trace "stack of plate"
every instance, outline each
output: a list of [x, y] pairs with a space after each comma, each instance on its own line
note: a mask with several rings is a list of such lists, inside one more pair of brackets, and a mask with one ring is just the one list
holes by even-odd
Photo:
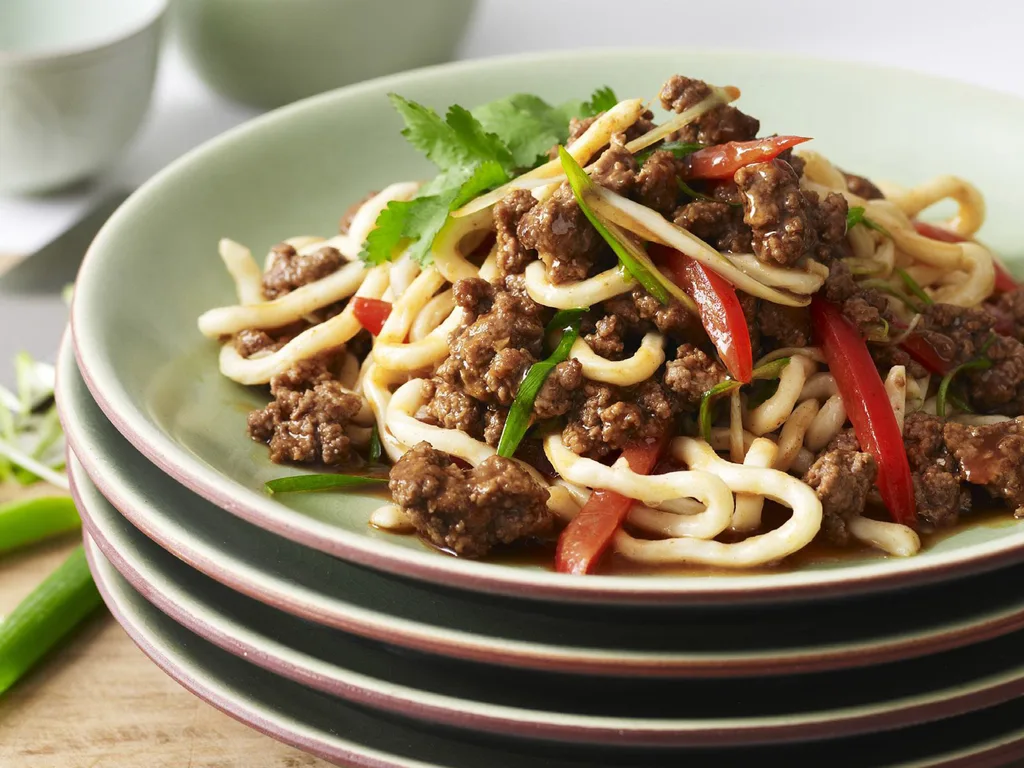
[[[514, 91], [533, 91], [558, 101], [608, 83], [624, 94], [649, 93], [673, 71], [749, 87], [750, 107], [768, 131], [790, 129], [828, 136], [832, 157], [877, 177], [927, 178], [949, 159], [945, 131], [921, 132], [922, 114], [935, 114], [964, 147], [972, 136], [1011, 135], [1024, 120], [1024, 106], [1005, 97], [915, 75], [792, 59], [660, 52], [604, 52], [494, 61], [428, 70], [340, 91], [273, 114], [194, 153], [142, 189], [120, 209], [94, 243], [76, 288], [72, 330], [59, 359], [58, 399], [72, 454], [68, 460], [96, 579], [113, 613], [152, 660], [197, 695], [265, 733], [345, 765], [467, 768], [700, 765], [1001, 765], [1024, 753], [1024, 661], [1017, 650], [1024, 638], [1024, 520], [962, 528], [913, 559], [888, 559], [866, 554], [774, 573], [568, 577], [538, 566], [460, 561], [366, 524], [378, 498], [329, 494], [267, 497], [261, 485], [282, 473], [245, 434], [245, 415], [262, 397], [219, 376], [215, 348], [194, 330], [199, 312], [231, 301], [231, 287], [216, 256], [217, 238], [226, 235], [261, 248], [297, 233], [332, 231], [338, 212], [368, 189], [424, 172], [403, 144], [384, 94], [392, 90], [436, 106], [476, 103]], [[1012, 187], [1024, 161], [974, 152], [955, 168], [992, 195]], [[1008, 244], [1013, 218], [996, 202], [990, 229], [994, 246]]]

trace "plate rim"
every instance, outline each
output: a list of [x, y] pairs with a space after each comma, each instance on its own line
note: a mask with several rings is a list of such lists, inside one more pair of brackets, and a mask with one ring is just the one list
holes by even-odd
[[[402, 548], [324, 523], [257, 494], [240, 483], [205, 466], [147, 418], [128, 393], [118, 387], [117, 375], [103, 353], [101, 343], [88, 332], [88, 297], [100, 298], [96, 289], [89, 290], [106, 242], [115, 230], [144, 208], [164, 183], [188, 172], [192, 166], [232, 143], [330, 103], [406, 84], [454, 76], [469, 70], [494, 70], [518, 65], [619, 57], [651, 57], [699, 53], [710, 58], [779, 62], [896, 75], [1024, 105], [1024, 99], [1005, 92], [952, 79], [889, 66], [812, 57], [756, 52], [703, 51], [691, 48], [620, 48], [530, 53], [438, 65], [371, 80], [318, 95], [254, 118], [191, 150], [144, 183], [106, 222], [85, 254], [71, 309], [75, 350], [86, 384], [111, 423], [144, 455], [179, 482], [224, 509], [274, 533], [365, 566], [467, 590], [516, 596], [527, 589], [533, 598], [554, 601], [648, 604], [766, 603], [770, 601], [804, 601], [840, 590], [847, 595], [890, 590], [994, 569], [1024, 554], [1024, 532], [948, 552], [925, 561], [881, 559], [877, 562], [825, 571], [793, 571], [768, 575], [623, 577], [607, 576], [586, 578], [443, 557], [436, 553]], [[119, 394], [120, 399], [108, 397], [108, 390]]]
[[[372, 747], [359, 748], [357, 743], [336, 734], [325, 734], [319, 729], [298, 723], [290, 726], [285, 722], [290, 716], [274, 712], [261, 714], [253, 704], [238, 697], [233, 699], [168, 654], [136, 623], [131, 620], [108, 583], [102, 566], [97, 559], [98, 554], [110, 570], [117, 570], [105, 557], [99, 547], [86, 533], [84, 540], [85, 554], [98, 589], [113, 617], [145, 655], [182, 687], [234, 719], [277, 740], [329, 760], [346, 760], [345, 764], [365, 768], [438, 768], [433, 764], [384, 753]], [[940, 755], [936, 759], [922, 758], [902, 765], [937, 768], [979, 768], [1004, 764], [993, 761], [1024, 754], [1024, 726], [1013, 733], [1003, 735]], [[343, 748], [329, 744], [329, 740], [344, 742]], [[319, 739], [312, 734], [319, 731]]]

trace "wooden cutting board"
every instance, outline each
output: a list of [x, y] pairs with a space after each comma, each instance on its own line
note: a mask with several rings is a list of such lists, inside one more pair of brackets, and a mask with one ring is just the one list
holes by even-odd
[[[105, 610], [100, 611], [60, 648], [0, 699], [0, 767], [15, 768], [300, 768], [329, 766], [326, 762], [279, 743], [243, 725], [196, 698], [164, 674], [136, 646]], [[0, 558], [0, 616], [6, 615], [52, 571], [81, 540], [75, 535]], [[0, 502], [26, 495], [26, 491], [16, 486], [0, 486]], [[38, 493], [45, 490], [37, 487], [27, 493]], [[0, 272], [6, 259], [0, 255]]]

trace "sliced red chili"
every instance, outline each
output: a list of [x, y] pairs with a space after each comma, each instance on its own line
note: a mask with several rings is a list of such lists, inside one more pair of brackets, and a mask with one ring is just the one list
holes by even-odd
[[659, 268], [667, 272], [672, 278], [695, 302], [699, 310], [703, 326], [733, 378], [744, 383], [750, 383], [753, 367], [752, 351], [749, 328], [734, 286], [715, 272], [677, 250], [661, 245], [651, 245], [650, 252], [652, 259]]
[[388, 302], [371, 298], [357, 296], [352, 299], [353, 305], [353, 313], [357, 321], [374, 336], [379, 335], [392, 310], [392, 305]]
[[876, 483], [884, 503], [895, 522], [914, 526], [916, 513], [913, 483], [903, 439], [883, 383], [871, 357], [866, 344], [857, 331], [843, 316], [839, 309], [817, 295], [812, 301], [811, 308], [814, 332], [822, 349], [859, 442], [863, 449], [874, 457], [878, 470]]
[[775, 159], [785, 150], [810, 140], [806, 137], [792, 136], [774, 136], [766, 138], [742, 142], [730, 142], [701, 149], [687, 156], [683, 161], [684, 171], [682, 175], [687, 178], [698, 179], [731, 179], [738, 169], [752, 163], [765, 162]]
[[[594, 571], [616, 532], [625, 520], [635, 500], [610, 490], [595, 490], [578, 514], [561, 533], [555, 553], [555, 567], [557, 572], [581, 575]], [[648, 475], [654, 469], [667, 442], [667, 437], [661, 440], [643, 441], [627, 446], [622, 453], [634, 473]]]
[[926, 338], [918, 334], [912, 334], [901, 343], [901, 347], [913, 358], [931, 373], [946, 375], [954, 366], [954, 362], [941, 356], [929, 342]]

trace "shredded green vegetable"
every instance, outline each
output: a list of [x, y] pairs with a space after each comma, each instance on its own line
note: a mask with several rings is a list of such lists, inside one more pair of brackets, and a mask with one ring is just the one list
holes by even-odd
[[23, 500], [13, 501], [0, 505], [0, 553], [12, 550], [64, 533], [80, 529], [81, 524], [73, 500], [66, 496], [49, 496]]
[[907, 288], [912, 294], [923, 302], [925, 306], [934, 304], [934, 301], [913, 278], [911, 275], [901, 268], [895, 268], [895, 272]]
[[562, 335], [556, 348], [548, 358], [532, 365], [518, 390], [505, 422], [497, 450], [499, 456], [512, 457], [529, 428], [535, 399], [547, 378], [557, 365], [567, 359], [570, 351], [578, 336], [582, 316], [587, 310], [582, 308], [559, 311], [548, 325], [548, 332], [562, 329]]
[[992, 367], [993, 362], [985, 355], [997, 337], [993, 333], [979, 351], [979, 356], [956, 367], [943, 377], [940, 382], [936, 396], [936, 414], [941, 418], [945, 418], [947, 401], [952, 402], [948, 392], [953, 379], [959, 374], [963, 372], [986, 370]]
[[562, 166], [577, 201], [585, 216], [616, 254], [626, 271], [635, 279], [653, 296], [663, 304], [668, 304], [672, 295], [664, 284], [667, 280], [653, 265], [639, 247], [625, 238], [620, 239], [614, 236], [610, 230], [615, 225], [607, 226], [596, 215], [585, 198], [587, 192], [592, 189], [593, 183], [582, 168], [565, 148], [560, 145], [559, 153]]
[[319, 474], [288, 476], [275, 479], [265, 483], [265, 488], [270, 494], [279, 493], [302, 492], [334, 489], [352, 489], [385, 484], [389, 481], [386, 477], [376, 477], [359, 475], [329, 474]]
[[[720, 382], [704, 393], [701, 400], [698, 417], [698, 423], [701, 436], [705, 441], [710, 443], [714, 403], [720, 396], [731, 393], [742, 386], [742, 382], [732, 379], [727, 379]], [[766, 363], [752, 371], [752, 381], [777, 379], [789, 363], [791, 358], [786, 357]]]
[[855, 206], [848, 209], [847, 220], [847, 231], [857, 224], [861, 224], [888, 237], [891, 237], [890, 233], [883, 227], [872, 220], [865, 216], [865, 208], [862, 206]]
[[380, 461], [382, 454], [382, 446], [376, 422], [373, 425], [371, 433], [368, 457], [370, 463], [376, 463]]

